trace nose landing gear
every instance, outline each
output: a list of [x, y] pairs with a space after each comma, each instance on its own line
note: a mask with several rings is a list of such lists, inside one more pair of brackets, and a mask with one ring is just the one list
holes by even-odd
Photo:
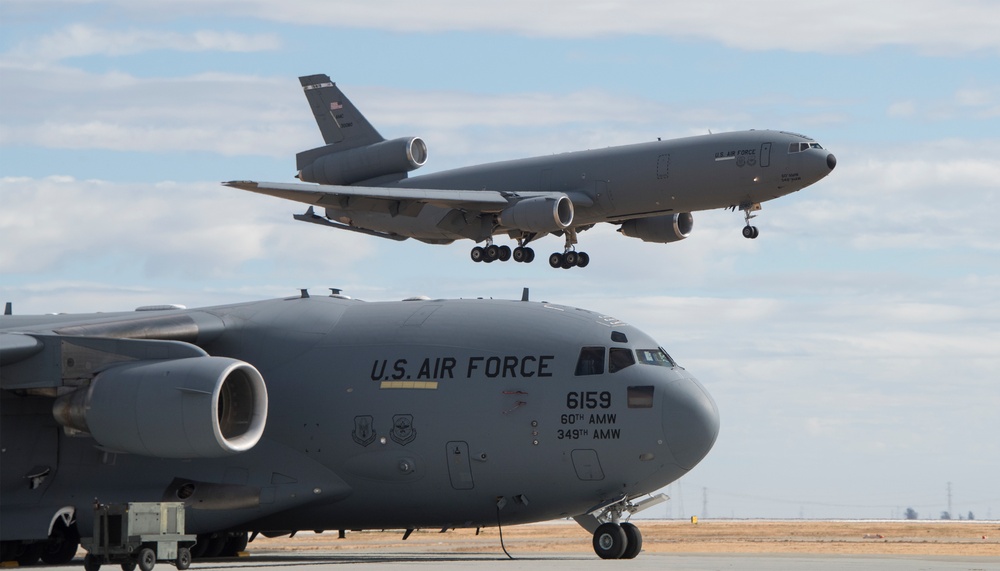
[[634, 503], [624, 496], [593, 508], [590, 512], [574, 517], [575, 521], [593, 534], [592, 542], [595, 553], [602, 559], [631, 559], [636, 557], [642, 549], [642, 536], [638, 527], [631, 523], [619, 521], [625, 512], [633, 514], [668, 500], [666, 495], [660, 494]]
[[757, 227], [750, 224], [750, 220], [757, 216], [750, 213], [758, 211], [762, 208], [760, 203], [743, 203], [738, 207], [745, 212], [745, 225], [742, 231], [743, 237], [749, 239], [755, 239], [759, 236], [759, 231]]

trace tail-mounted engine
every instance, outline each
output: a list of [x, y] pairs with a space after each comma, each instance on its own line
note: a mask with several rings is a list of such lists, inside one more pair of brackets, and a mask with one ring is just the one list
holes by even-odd
[[136, 361], [115, 365], [97, 374], [88, 385], [56, 399], [52, 409], [56, 420], [65, 427], [90, 434], [101, 447], [113, 451], [165, 458], [191, 458], [220, 457], [248, 450], [258, 442], [264, 430], [267, 412], [267, 394], [262, 376], [251, 364], [233, 359], [211, 356], [201, 356], [181, 359]]
[[624, 222], [619, 230], [625, 236], [637, 238], [647, 242], [668, 243], [681, 240], [689, 236], [693, 228], [693, 217], [691, 213], [677, 213], [677, 214], [635, 219]]
[[298, 178], [303, 181], [329, 185], [349, 185], [377, 179], [381, 182], [405, 178], [407, 173], [420, 167], [427, 161], [427, 147], [423, 140], [417, 137], [390, 140], [345, 150], [338, 150], [332, 144], [302, 152], [297, 155]]

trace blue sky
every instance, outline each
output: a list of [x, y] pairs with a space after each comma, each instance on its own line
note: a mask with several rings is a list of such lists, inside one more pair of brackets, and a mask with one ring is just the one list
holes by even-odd
[[[707, 386], [720, 405], [723, 427], [716, 449], [682, 483], [684, 515], [700, 515], [703, 487], [708, 489], [710, 517], [889, 517], [911, 506], [926, 518], [946, 510], [946, 485], [952, 483], [954, 514], [1000, 517], [1000, 382], [1000, 252], [995, 221], [1000, 205], [1000, 40], [995, 32], [1000, 6], [993, 2], [708, 2], [509, 2], [499, 5], [445, 2], [228, 1], [5, 0], [0, 9], [0, 291], [19, 313], [122, 310], [153, 303], [181, 303], [190, 307], [282, 296], [304, 288], [340, 287], [356, 298], [386, 300], [422, 294], [438, 297], [517, 297], [526, 285], [534, 297], [610, 313], [650, 333]], [[581, 234], [581, 246], [594, 260], [586, 270], [553, 271], [545, 264], [472, 264], [466, 243], [438, 247], [384, 241], [297, 223], [298, 205], [219, 186], [228, 179], [294, 180], [294, 153], [322, 143], [296, 78], [313, 72], [330, 74], [386, 137], [422, 136], [431, 156], [421, 173], [482, 162], [737, 129], [772, 128], [808, 133], [836, 154], [840, 163], [831, 176], [805, 191], [763, 205], [756, 242], [742, 239], [740, 213], [699, 211], [691, 239], [668, 245], [645, 244], [600, 227]], [[556, 250], [562, 240], [547, 238], [535, 250]]]

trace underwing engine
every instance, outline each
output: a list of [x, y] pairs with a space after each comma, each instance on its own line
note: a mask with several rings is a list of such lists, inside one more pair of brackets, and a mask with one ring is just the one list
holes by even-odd
[[178, 359], [135, 361], [110, 367], [94, 377], [89, 385], [57, 398], [53, 406], [53, 414], [58, 422], [69, 429], [90, 434], [106, 450], [164, 458], [200, 458], [221, 457], [249, 450], [259, 441], [264, 429], [267, 412], [267, 394], [262, 376], [251, 364], [234, 359], [211, 356]]
[[574, 216], [574, 207], [570, 198], [564, 194], [549, 196], [542, 196], [522, 199], [502, 211], [499, 216], [501, 225], [510, 228], [518, 229], [527, 232], [546, 233], [565, 229], [572, 224]]
[[626, 236], [640, 239], [647, 242], [664, 243], [679, 241], [689, 236], [693, 228], [693, 217], [691, 213], [678, 213], [676, 214], [629, 220], [623, 223], [618, 231]]

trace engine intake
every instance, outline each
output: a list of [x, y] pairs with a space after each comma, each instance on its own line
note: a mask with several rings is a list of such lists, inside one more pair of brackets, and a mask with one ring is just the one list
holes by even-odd
[[103, 447], [109, 450], [163, 458], [200, 458], [221, 457], [249, 450], [259, 441], [265, 426], [267, 411], [267, 394], [262, 376], [253, 366], [245, 362], [223, 357], [203, 356], [160, 361], [140, 361], [114, 366], [98, 374], [88, 386], [58, 398], [53, 406], [53, 414], [59, 423], [69, 428], [88, 433]]
[[361, 147], [340, 151], [332, 150], [329, 145], [301, 153], [298, 155], [299, 171], [298, 178], [303, 181], [329, 185], [348, 185], [390, 175], [396, 175], [402, 179], [406, 173], [422, 166], [427, 160], [427, 146], [418, 136], [384, 141]]
[[689, 236], [693, 228], [693, 217], [691, 213], [677, 213], [677, 214], [635, 219], [624, 222], [619, 230], [623, 235], [640, 239], [647, 242], [668, 243], [681, 240]]
[[500, 215], [500, 224], [505, 227], [518, 229], [530, 232], [549, 232], [561, 230], [571, 225], [574, 217], [574, 206], [570, 198], [564, 194], [550, 196], [535, 197], [523, 199], [503, 210]]

